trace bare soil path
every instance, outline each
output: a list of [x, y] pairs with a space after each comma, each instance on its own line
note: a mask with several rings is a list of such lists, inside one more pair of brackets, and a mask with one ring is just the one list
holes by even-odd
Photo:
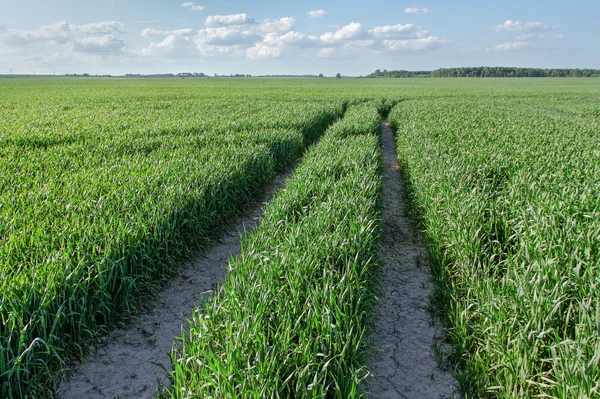
[[380, 287], [374, 329], [370, 339], [378, 352], [370, 358], [369, 368], [373, 376], [366, 382], [365, 387], [371, 398], [420, 398], [436, 399], [441, 398], [452, 398], [456, 389], [456, 382], [451, 373], [439, 369], [433, 353], [433, 346], [442, 330], [428, 310], [429, 297], [433, 289], [433, 284], [427, 256], [427, 251], [420, 234], [409, 214], [404, 192], [405, 188], [399, 172], [393, 132], [385, 120], [382, 126], [382, 144], [384, 160], [384, 185], [383, 236], [382, 241], [384, 261], [381, 268]]
[[242, 217], [238, 218], [224, 234], [221, 240], [209, 248], [198, 257], [187, 262], [182, 269], [180, 276], [173, 279], [145, 308], [143, 312], [127, 326], [114, 330], [101, 340], [101, 344], [86, 356], [85, 363], [73, 365], [71, 376], [63, 377], [56, 394], [56, 398], [69, 399], [137, 398], [142, 399], [156, 397], [158, 381], [163, 385], [168, 386], [165, 369], [171, 370], [170, 355], [175, 336], [181, 336], [181, 330], [194, 309], [209, 297], [216, 285], [224, 281], [229, 258], [238, 254], [240, 250], [240, 236], [246, 231], [251, 231], [258, 222], [264, 203], [268, 202], [291, 174], [291, 171], [279, 176], [265, 191], [264, 197]]

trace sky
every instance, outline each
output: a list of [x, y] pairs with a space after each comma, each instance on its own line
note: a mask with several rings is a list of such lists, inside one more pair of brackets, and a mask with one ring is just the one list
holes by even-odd
[[82, 73], [101, 74], [202, 72], [208, 74], [313, 74], [358, 76], [370, 73], [377, 69], [431, 70], [443, 67], [478, 66], [507, 66], [557, 68], [600, 68], [600, 0], [548, 0], [460, 1], [426, 0], [416, 3], [410, 1], [352, 0], [286, 2], [280, 1], [205, 0], [0, 0], [0, 74], [49, 74]]

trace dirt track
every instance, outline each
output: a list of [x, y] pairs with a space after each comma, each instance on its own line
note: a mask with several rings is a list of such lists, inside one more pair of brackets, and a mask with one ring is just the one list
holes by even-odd
[[289, 176], [290, 172], [276, 178], [275, 182], [266, 189], [264, 198], [259, 202], [242, 217], [233, 222], [220, 241], [206, 250], [203, 254], [185, 264], [179, 277], [173, 279], [166, 288], [161, 291], [156, 298], [146, 305], [145, 310], [127, 326], [115, 330], [102, 339], [102, 343], [91, 352], [87, 354], [85, 363], [72, 365], [72, 376], [63, 378], [57, 391], [57, 397], [64, 399], [98, 399], [118, 397], [123, 398], [155, 398], [159, 379], [164, 386], [168, 383], [165, 370], [171, 370], [170, 354], [174, 337], [181, 335], [181, 328], [194, 309], [209, 297], [215, 286], [224, 280], [226, 267], [230, 257], [238, 254], [240, 250], [240, 235], [245, 231], [251, 231], [257, 223], [262, 211], [263, 203], [268, 202]]
[[371, 357], [369, 368], [373, 376], [366, 382], [366, 389], [374, 399], [385, 398], [415, 398], [424, 399], [451, 398], [456, 388], [456, 382], [450, 372], [439, 370], [432, 349], [441, 330], [427, 309], [429, 296], [434, 288], [427, 256], [427, 250], [423, 243], [422, 238], [410, 217], [404, 195], [404, 186], [400, 177], [392, 129], [386, 121], [382, 126], [382, 144], [384, 160], [384, 205], [382, 226], [383, 232], [382, 242], [384, 262], [381, 268], [379, 300], [377, 304], [375, 330], [370, 339], [377, 350], [382, 351]]
[[[432, 348], [441, 330], [427, 310], [428, 300], [433, 288], [425, 246], [408, 213], [403, 192], [404, 187], [400, 177], [392, 132], [387, 123], [383, 123], [382, 132], [384, 172], [383, 251], [385, 258], [381, 273], [381, 285], [374, 333], [369, 338], [380, 352], [370, 359], [369, 368], [373, 375], [364, 386], [372, 398], [452, 398], [456, 389], [456, 382], [450, 372], [440, 370], [435, 361]], [[269, 201], [290, 175], [280, 176], [266, 191], [264, 199], [244, 216], [235, 221], [220, 242], [207, 249], [205, 253], [189, 262], [183, 267], [181, 276], [172, 280], [133, 322], [125, 327], [117, 329], [102, 339], [102, 344], [86, 355], [86, 363], [73, 365], [72, 376], [62, 379], [56, 396], [63, 399], [139, 398], [155, 398], [158, 380], [163, 384], [168, 384], [165, 371], [170, 369], [169, 353], [173, 344], [173, 337], [179, 336], [186, 317], [210, 295], [212, 289], [224, 280], [226, 267], [229, 259], [240, 252], [240, 235], [245, 229], [251, 232], [262, 212], [262, 203]]]

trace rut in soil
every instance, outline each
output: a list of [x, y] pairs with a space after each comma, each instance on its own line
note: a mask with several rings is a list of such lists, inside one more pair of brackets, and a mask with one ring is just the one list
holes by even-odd
[[262, 213], [264, 203], [268, 202], [285, 183], [286, 179], [291, 175], [291, 171], [277, 177], [271, 185], [267, 187], [263, 198], [243, 216], [234, 221], [218, 243], [208, 248], [199, 256], [187, 262], [182, 268], [181, 275], [173, 279], [169, 283], [144, 309], [128, 326], [116, 329], [101, 339], [100, 344], [87, 353], [85, 362], [72, 366], [71, 375], [62, 379], [56, 393], [57, 397], [63, 399], [102, 399], [114, 397], [144, 399], [156, 398], [158, 385], [169, 386], [167, 371], [171, 369], [170, 352], [174, 343], [174, 337], [180, 336], [182, 327], [187, 325], [186, 319], [191, 317], [192, 312], [211, 296], [212, 291], [225, 279], [226, 268], [229, 260], [240, 252], [240, 236], [246, 232], [252, 231]]
[[439, 341], [442, 330], [428, 310], [428, 301], [433, 289], [433, 284], [426, 248], [413, 220], [409, 214], [398, 164], [393, 132], [385, 120], [382, 126], [382, 146], [384, 161], [384, 186], [383, 190], [384, 208], [382, 218], [382, 243], [383, 257], [374, 328], [369, 340], [378, 352], [370, 357], [369, 368], [372, 374], [365, 387], [371, 398], [452, 398], [455, 394], [457, 384], [450, 371], [440, 369], [434, 356], [433, 347]]

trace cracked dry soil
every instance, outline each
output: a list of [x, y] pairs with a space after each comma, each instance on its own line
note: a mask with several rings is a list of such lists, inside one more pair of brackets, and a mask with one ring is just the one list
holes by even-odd
[[240, 253], [240, 235], [252, 231], [262, 213], [264, 203], [268, 202], [283, 185], [292, 172], [276, 176], [275, 181], [266, 188], [263, 198], [243, 216], [234, 221], [219, 242], [206, 249], [203, 253], [184, 264], [180, 276], [171, 280], [130, 324], [116, 329], [101, 339], [100, 344], [86, 354], [85, 362], [72, 365], [70, 376], [63, 377], [54, 397], [64, 399], [95, 399], [130, 398], [148, 399], [156, 397], [158, 385], [170, 386], [165, 371], [172, 369], [169, 354], [174, 343], [174, 337], [181, 335], [182, 326], [187, 326], [186, 318], [190, 318], [193, 310], [209, 298], [214, 288], [225, 279], [226, 268], [230, 258]]
[[384, 204], [382, 226], [382, 242], [384, 261], [381, 267], [380, 288], [376, 310], [374, 330], [370, 337], [370, 341], [378, 352], [371, 356], [368, 366], [373, 376], [366, 381], [365, 388], [371, 398], [377, 399], [442, 398], [452, 398], [456, 396], [457, 384], [450, 371], [440, 370], [433, 353], [433, 344], [440, 339], [441, 328], [428, 310], [428, 299], [434, 287], [427, 256], [427, 249], [418, 230], [411, 219], [404, 196], [404, 185], [400, 176], [393, 134], [388, 122], [382, 123], [382, 146], [384, 161], [384, 187], [383, 192]]

